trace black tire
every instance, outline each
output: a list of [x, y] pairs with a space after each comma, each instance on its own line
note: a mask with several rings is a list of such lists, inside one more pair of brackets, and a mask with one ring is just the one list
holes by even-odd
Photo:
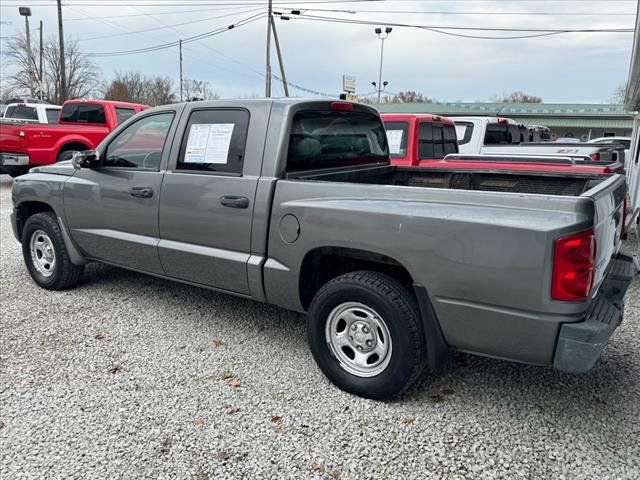
[[[421, 326], [421, 319], [415, 298], [408, 290], [392, 277], [374, 271], [357, 271], [345, 274], [330, 281], [321, 288], [312, 300], [307, 319], [307, 334], [311, 350], [318, 365], [325, 375], [342, 390], [367, 398], [382, 400], [398, 396], [407, 390], [418, 378], [426, 363], [426, 346]], [[348, 372], [336, 357], [329, 346], [325, 333], [331, 312], [337, 307], [349, 302], [357, 302], [373, 310], [382, 318], [391, 338], [390, 360], [384, 370], [374, 376], [364, 377]]]
[[[70, 260], [56, 216], [53, 212], [44, 212], [35, 214], [28, 218], [22, 233], [22, 247], [25, 264], [33, 280], [41, 287], [50, 290], [61, 290], [71, 288], [78, 283], [84, 270], [84, 266], [75, 265]], [[31, 250], [31, 241], [33, 234], [38, 231], [44, 232], [50, 240], [55, 254], [55, 262], [50, 274], [46, 276], [39, 272], [34, 262]]]
[[73, 149], [69, 149], [67, 150], [63, 150], [59, 152], [56, 158], [56, 163], [72, 159], [74, 153], [80, 151], [78, 150]]
[[10, 166], [8, 167], [4, 167], [7, 174], [11, 176], [13, 178], [20, 176], [29, 172], [29, 167], [17, 166]]

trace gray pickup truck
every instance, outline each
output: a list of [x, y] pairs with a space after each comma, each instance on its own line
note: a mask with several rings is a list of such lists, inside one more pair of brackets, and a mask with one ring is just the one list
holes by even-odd
[[176, 104], [144, 110], [111, 133], [96, 150], [76, 154], [73, 161], [37, 168], [14, 181], [12, 223], [30, 275], [40, 287], [57, 290], [77, 285], [86, 262], [96, 261], [278, 305], [307, 315], [309, 345], [320, 368], [339, 388], [368, 398], [385, 399], [404, 392], [427, 365], [438, 370], [452, 349], [574, 372], [590, 370], [622, 317], [622, 301], [633, 273], [631, 259], [619, 254], [626, 183], [621, 175], [562, 174], [497, 171], [438, 171], [390, 165], [385, 129], [376, 111], [366, 106], [344, 102], [289, 100], [249, 100]]

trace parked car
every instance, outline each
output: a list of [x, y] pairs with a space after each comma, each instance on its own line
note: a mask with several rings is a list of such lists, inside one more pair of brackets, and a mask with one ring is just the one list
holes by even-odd
[[510, 119], [491, 117], [454, 117], [460, 153], [467, 154], [507, 154], [560, 155], [573, 157], [578, 161], [588, 157], [596, 161], [611, 163], [617, 161], [624, 164], [624, 149], [618, 145], [604, 145], [588, 144], [577, 141], [557, 142], [520, 142], [521, 134], [519, 125]]
[[[623, 166], [620, 162], [605, 163], [598, 161], [592, 161], [589, 157], [578, 159], [560, 155], [506, 154], [481, 155], [457, 154], [458, 146], [454, 121], [450, 118], [426, 114], [381, 114], [387, 135], [392, 165], [419, 166], [434, 168], [467, 168], [471, 165], [475, 169], [535, 171], [542, 172], [546, 171], [574, 173], [622, 173]], [[447, 162], [437, 161], [445, 158]], [[521, 127], [517, 125], [519, 133]]]
[[421, 165], [422, 163], [444, 158], [447, 154], [458, 153], [458, 147], [454, 122], [449, 118], [435, 115], [423, 114], [382, 114], [381, 117], [385, 125], [392, 165]]
[[[78, 284], [86, 261], [97, 261], [262, 301], [307, 314], [307, 333], [312, 353], [321, 370], [340, 388], [365, 397], [385, 399], [407, 390], [427, 364], [436, 369], [453, 349], [575, 372], [585, 372], [593, 366], [622, 317], [622, 300], [632, 275], [632, 259], [619, 253], [625, 180], [619, 175], [513, 172], [439, 170], [391, 165], [383, 122], [372, 107], [346, 102], [285, 99], [204, 102], [168, 105], [147, 110], [114, 131], [95, 150], [75, 154], [73, 161], [39, 167], [14, 181], [12, 223], [16, 238], [21, 242], [26, 268], [37, 285], [50, 290], [66, 289]], [[152, 145], [145, 137], [154, 130]]]
[[545, 126], [539, 125], [528, 125], [529, 139], [528, 141], [533, 142], [550, 141], [551, 137], [551, 133], [549, 128]]
[[112, 130], [135, 114], [145, 109], [146, 105], [99, 100], [72, 100], [65, 102], [60, 113], [59, 123], [55, 125], [28, 124], [22, 125], [0, 124], [0, 169], [14, 177], [26, 173], [32, 166], [49, 164], [69, 158], [76, 151], [94, 149]]
[[5, 104], [0, 104], [0, 118], [2, 118], [7, 107], [7, 105]]
[[10, 122], [21, 123], [57, 124], [61, 108], [60, 106], [43, 103], [12, 103], [7, 105], [1, 120]]

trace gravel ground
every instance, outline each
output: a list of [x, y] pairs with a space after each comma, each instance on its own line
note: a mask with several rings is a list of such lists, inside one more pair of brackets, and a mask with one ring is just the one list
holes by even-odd
[[456, 370], [438, 378], [426, 374], [412, 391], [399, 401], [386, 403], [365, 400], [336, 390], [317, 369], [306, 344], [304, 318], [277, 308], [100, 265], [89, 265], [80, 288], [55, 294], [38, 288], [29, 278], [9, 225], [10, 180], [3, 175], [0, 186], [1, 280], [0, 293], [0, 475], [1, 479], [44, 478], [111, 479], [327, 478], [516, 479], [638, 479], [640, 471], [640, 278], [635, 280], [628, 295], [626, 317], [594, 371], [582, 376], [565, 375], [546, 369], [459, 354], [455, 355]]

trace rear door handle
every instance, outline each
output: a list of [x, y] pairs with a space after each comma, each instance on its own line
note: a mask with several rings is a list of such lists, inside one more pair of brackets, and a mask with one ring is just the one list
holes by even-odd
[[239, 196], [234, 196], [228, 195], [230, 196], [222, 196], [220, 199], [220, 203], [225, 206], [232, 208], [239, 208], [244, 209], [248, 208], [249, 204], [249, 200], [247, 197]]
[[129, 191], [129, 194], [134, 197], [143, 198], [151, 198], [153, 195], [153, 189], [150, 187], [131, 187]]

